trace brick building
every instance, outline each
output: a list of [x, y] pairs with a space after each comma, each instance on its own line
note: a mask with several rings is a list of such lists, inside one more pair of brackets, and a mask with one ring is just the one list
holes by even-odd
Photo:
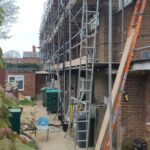
[[[120, 113], [116, 130], [115, 131], [114, 141], [115, 149], [119, 150], [122, 149], [126, 149], [127, 146], [132, 146], [132, 142], [134, 138], [140, 137], [146, 140], [148, 145], [148, 149], [150, 149], [150, 112], [150, 95], [148, 91], [150, 91], [150, 71], [150, 50], [149, 52], [150, 44], [150, 29], [149, 25], [150, 23], [149, 19], [150, 13], [150, 1], [147, 1], [142, 23], [136, 46], [136, 50], [132, 59], [132, 63], [125, 87], [125, 91], [127, 94], [129, 99], [127, 102], [123, 97], [122, 99]], [[69, 29], [69, 15], [65, 17], [63, 13], [62, 7], [57, 0], [56, 0], [49, 11], [45, 11], [46, 15], [45, 16], [53, 17], [54, 15], [56, 18], [56, 25], [52, 27], [50, 20], [46, 18], [42, 23], [40, 36], [41, 58], [45, 67], [57, 51], [59, 51], [59, 58], [55, 59], [54, 69], [56, 64], [60, 72], [60, 79], [63, 78], [63, 72], [65, 72], [65, 79], [66, 83], [60, 80], [61, 87], [65, 89], [68, 94], [69, 92], [69, 61], [68, 46], [70, 33]], [[100, 12], [99, 19], [99, 24], [97, 28], [96, 57], [94, 71], [94, 76], [92, 100], [92, 104], [96, 106], [95, 139], [95, 143], [97, 140], [97, 138], [103, 118], [103, 114], [105, 113], [106, 107], [99, 107], [104, 100], [108, 95], [108, 0], [100, 0], [99, 11]], [[121, 22], [122, 18], [121, 0], [113, 0], [113, 55], [112, 53], [113, 60], [113, 73], [112, 71], [113, 80], [114, 82], [116, 75], [117, 71], [123, 51], [123, 46], [126, 41], [127, 34], [132, 15], [136, 0], [125, 0], [124, 15], [124, 27], [123, 31]], [[72, 38], [80, 32], [81, 28], [81, 22], [82, 12], [79, 12], [82, 6], [82, 2], [78, 0], [71, 0], [71, 11], [73, 15], [73, 19], [77, 16], [76, 23], [71, 23], [71, 32], [72, 30], [71, 38], [71, 54], [71, 86], [74, 91], [74, 95], [77, 96], [78, 84], [79, 63], [80, 59], [79, 57], [80, 49], [80, 34], [74, 41]], [[63, 33], [61, 39], [62, 45], [58, 46], [59, 45], [57, 39], [58, 35]], [[89, 8], [95, 8], [95, 2], [89, 0]], [[63, 5], [68, 9], [68, 1], [66, 0]], [[63, 14], [61, 15], [57, 15], [57, 11], [54, 12], [53, 10], [57, 10]], [[53, 50], [52, 41], [54, 41], [55, 45]], [[124, 43], [122, 43], [122, 37], [124, 37]], [[73, 46], [78, 43], [79, 47]], [[46, 66], [44, 70], [49, 70]], [[67, 97], [65, 101], [69, 101]], [[59, 29], [60, 25], [63, 27]]]
[[[37, 94], [41, 93], [40, 92], [40, 88], [41, 88], [46, 85], [46, 77], [47, 73], [39, 74], [38, 72], [40, 68], [39, 63], [40, 65], [39, 55], [38, 51], [37, 53], [35, 48], [33, 45], [33, 51], [24, 52], [23, 54], [23, 58], [5, 58], [4, 60], [6, 64], [6, 68], [5, 78], [8, 82], [17, 81], [18, 81], [18, 91], [25, 96], [33, 97], [35, 98]], [[11, 66], [12, 63], [12, 67], [11, 67], [7, 67], [8, 64]], [[16, 66], [13, 66], [14, 65]]]

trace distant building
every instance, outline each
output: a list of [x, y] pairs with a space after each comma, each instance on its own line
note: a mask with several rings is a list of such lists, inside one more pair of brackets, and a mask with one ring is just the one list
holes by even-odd
[[39, 52], [36, 52], [36, 48], [34, 45], [32, 48], [32, 51], [27, 51], [23, 52], [23, 58], [4, 58], [5, 63], [14, 63], [12, 64], [21, 63], [26, 63], [39, 64], [40, 59], [39, 58]]
[[[36, 52], [36, 49], [34, 45], [31, 52], [29, 51], [24, 52], [23, 54], [23, 58], [5, 58], [4, 60], [6, 64], [6, 73], [5, 77], [8, 82], [10, 82], [17, 81], [18, 85], [18, 91], [25, 96], [35, 97], [36, 95], [36, 94], [40, 93], [40, 89], [46, 84], [46, 74], [48, 74], [44, 72], [44, 74], [39, 74], [40, 66], [39, 56], [39, 52]], [[36, 82], [38, 86], [38, 90], [36, 87]], [[36, 72], [38, 72], [38, 75], [36, 75]]]
[[36, 47], [34, 46], [32, 46], [32, 52], [28, 51], [23, 52], [23, 58], [39, 58], [39, 52], [36, 52]]

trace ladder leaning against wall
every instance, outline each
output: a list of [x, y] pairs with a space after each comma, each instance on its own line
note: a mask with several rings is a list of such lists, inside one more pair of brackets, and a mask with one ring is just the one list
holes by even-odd
[[[144, 12], [147, 1], [148, 0], [137, 0], [136, 4], [135, 5], [134, 10], [129, 28], [127, 38], [124, 49], [117, 75], [115, 81], [112, 91], [112, 97], [113, 115], [112, 128], [114, 129], [117, 123], [117, 120], [120, 107], [121, 103], [122, 96], [124, 91], [125, 84], [129, 70], [130, 66], [132, 60], [133, 52], [136, 46], [137, 40], [142, 22]], [[109, 136], [108, 130], [107, 130], [109, 118], [109, 113], [108, 108], [107, 110], [104, 117], [99, 135], [98, 140], [96, 145], [95, 150], [103, 150], [101, 149], [109, 150], [110, 141]], [[105, 144], [104, 148], [101, 147], [103, 147], [103, 143]]]
[[[90, 9], [89, 6], [89, 0], [83, 0], [82, 13], [82, 20], [80, 36], [80, 62], [79, 67], [78, 82], [77, 101], [75, 117], [76, 122], [75, 139], [75, 150], [77, 144], [84, 143], [87, 150], [88, 148], [89, 137], [90, 117], [91, 102], [92, 96], [93, 74], [94, 70], [95, 55], [96, 49], [96, 41], [97, 27], [99, 19], [99, 0], [94, 0], [93, 3], [95, 3], [95, 8]], [[83, 123], [85, 126], [84, 130], [79, 128], [79, 123]], [[84, 139], [79, 138], [79, 134], [83, 134], [86, 135], [82, 138]], [[84, 119], [80, 121], [80, 115], [84, 115]], [[80, 75], [83, 75], [84, 73], [84, 78]], [[84, 96], [84, 100], [82, 99]]]

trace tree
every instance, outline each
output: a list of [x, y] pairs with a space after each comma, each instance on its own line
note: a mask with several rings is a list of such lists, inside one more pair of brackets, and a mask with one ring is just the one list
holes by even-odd
[[16, 5], [16, 0], [0, 0], [0, 39], [3, 39], [10, 38], [10, 36], [8, 34], [13, 23], [15, 23], [17, 20], [17, 16], [19, 7], [17, 6]]
[[20, 58], [21, 57], [19, 52], [15, 50], [10, 50], [4, 53], [4, 58]]
[[4, 64], [3, 57], [2, 49], [0, 47], [0, 69], [3, 69], [4, 68]]

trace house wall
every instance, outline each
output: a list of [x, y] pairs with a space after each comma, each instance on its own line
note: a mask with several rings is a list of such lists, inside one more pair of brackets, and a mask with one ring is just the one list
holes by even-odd
[[35, 97], [35, 73], [27, 73], [29, 72], [21, 73], [14, 72], [12, 73], [6, 72], [6, 79], [8, 79], [8, 75], [24, 75], [24, 91], [18, 91], [25, 96], [31, 96]]
[[[100, 14], [99, 21], [100, 19], [100, 24], [98, 28], [97, 38], [97, 42], [96, 57], [97, 61], [101, 63], [107, 63], [108, 61], [108, 27], [109, 21], [108, 23], [109, 18], [108, 11], [108, 7], [109, 5], [108, 0], [102, 0], [100, 4]], [[116, 28], [115, 23], [116, 13], [118, 10], [118, 0], [114, 0], [113, 3], [113, 31], [112, 29], [113, 33], [113, 40], [114, 42], [115, 28]], [[116, 53], [115, 48], [113, 48], [112, 59], [113, 62], [117, 62], [116, 57]], [[119, 51], [116, 52], [119, 53], [120, 49]]]
[[22, 64], [23, 63], [28, 63], [35, 64], [39, 64], [40, 63], [39, 58], [23, 58]]
[[145, 99], [144, 104], [145, 108], [144, 110], [145, 114], [144, 119], [144, 124], [145, 122], [144, 127], [145, 131], [144, 132], [144, 137], [147, 143], [148, 143], [148, 148], [146, 149], [150, 149], [150, 125], [145, 124], [150, 122], [150, 75], [148, 72], [146, 75], [146, 81], [145, 79], [146, 83], [145, 81], [144, 96]]
[[[108, 1], [106, 0], [101, 2], [100, 11], [100, 25], [98, 29], [97, 40], [97, 45], [96, 58], [98, 62], [100, 62], [104, 63], [108, 62], [108, 22]], [[113, 46], [112, 61], [116, 63], [121, 61], [120, 60], [122, 55], [123, 50], [122, 45], [122, 27], [121, 22], [122, 12], [118, 7], [118, 0], [114, 1], [113, 2], [113, 39], [112, 37], [113, 42]], [[150, 46], [149, 42], [150, 40], [150, 31], [149, 26], [150, 22], [149, 18], [150, 14], [150, 1], [147, 1], [146, 7], [143, 15], [143, 19], [137, 41], [136, 49], [138, 47]], [[124, 39], [124, 44], [126, 41], [127, 35], [129, 27], [133, 12], [134, 6], [135, 5], [131, 4], [124, 8], [124, 33], [123, 31]], [[141, 50], [137, 52], [135, 52], [133, 58], [137, 60], [140, 59], [140, 53], [142, 53], [142, 51], [150, 51], [149, 49], [147, 50]]]
[[[143, 18], [139, 34], [137, 41], [136, 48], [147, 46], [150, 46], [149, 42], [150, 40], [150, 30], [149, 26], [150, 22], [149, 18], [150, 14], [150, 1], [147, 1], [146, 7], [143, 16]], [[115, 22], [114, 27], [115, 32], [114, 33], [114, 41], [113, 45], [114, 57], [114, 61], [119, 62], [122, 55], [122, 51], [123, 52], [121, 40], [122, 40], [121, 21], [121, 15], [122, 11], [120, 11], [115, 14], [114, 21]], [[124, 43], [125, 43], [128, 31], [128, 30], [132, 16], [134, 7], [132, 3], [131, 5], [127, 6], [124, 10]], [[150, 51], [149, 49], [147, 50], [143, 50], [142, 48], [142, 50], [135, 52], [134, 53], [133, 60], [139, 60], [140, 58], [140, 53], [142, 53], [142, 51]]]
[[96, 71], [94, 75], [94, 94], [95, 102], [98, 103], [98, 104], [103, 102], [104, 100], [104, 96], [108, 96], [108, 76], [102, 72], [98, 71]]
[[145, 102], [144, 91], [145, 87], [146, 75], [134, 74], [133, 73], [129, 75], [126, 83], [125, 90], [127, 92], [129, 100], [125, 102], [124, 95], [121, 104], [120, 114], [118, 119], [117, 130], [117, 150], [123, 149], [121, 150], [124, 150], [128, 148], [125, 146], [129, 146], [132, 147], [133, 143], [132, 145], [133, 139], [134, 139], [139, 137], [144, 139], [145, 138], [144, 134], [145, 130], [144, 126], [145, 118], [145, 113], [144, 100]]
[[[131, 149], [133, 146], [133, 139], [138, 138], [140, 137], [146, 141], [148, 146], [148, 149], [150, 149], [150, 126], [146, 126], [145, 124], [146, 122], [150, 122], [150, 92], [150, 74], [146, 72], [130, 72], [128, 76], [125, 88], [125, 92], [127, 92], [129, 100], [127, 102], [125, 99], [123, 94], [123, 96], [121, 104], [121, 108], [119, 112], [119, 116], [117, 125], [113, 133], [113, 141], [116, 150], [127, 150], [127, 145]], [[94, 93], [95, 103], [99, 104], [104, 101], [104, 96], [108, 96], [108, 81], [107, 74], [104, 74], [104, 72], [96, 71], [94, 74]], [[102, 106], [100, 107], [97, 105], [96, 111], [95, 130], [95, 142], [96, 144], [97, 140], [103, 119], [106, 110], [106, 106]], [[116, 78], [114, 74], [113, 79]]]

